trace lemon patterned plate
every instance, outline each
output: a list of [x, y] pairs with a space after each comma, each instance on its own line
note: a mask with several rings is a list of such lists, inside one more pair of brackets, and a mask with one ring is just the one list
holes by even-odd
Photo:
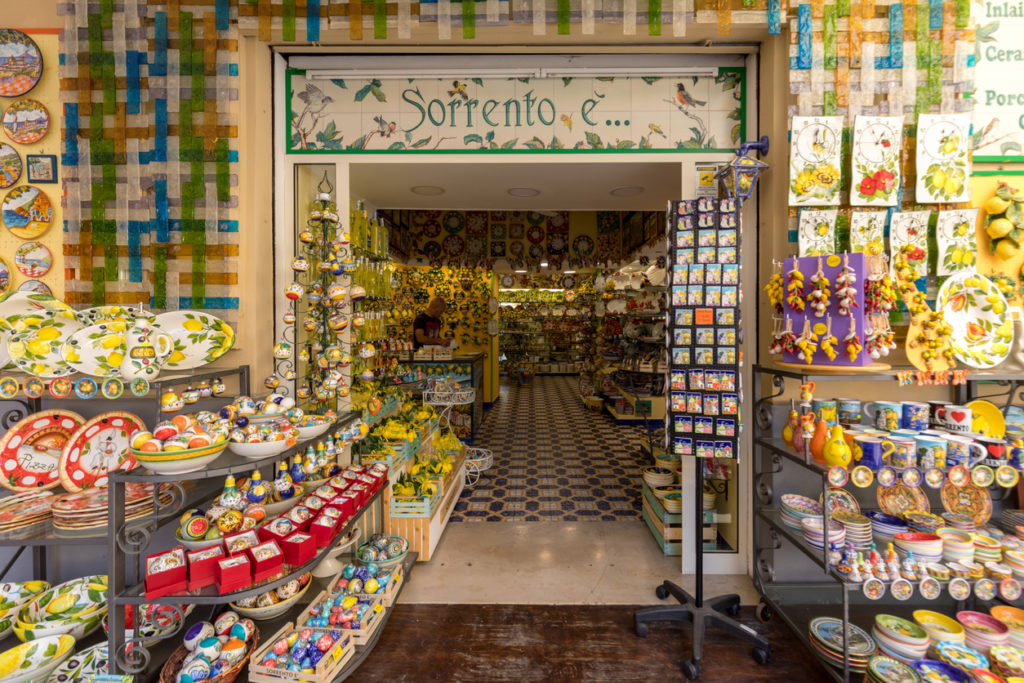
[[7, 345], [8, 354], [18, 368], [31, 375], [44, 378], [52, 378], [70, 375], [75, 370], [61, 358], [61, 348], [64, 339], [81, 329], [83, 324], [69, 311], [48, 311], [36, 316], [32, 316], [32, 326], [22, 331], [14, 333]]
[[950, 277], [939, 290], [936, 305], [952, 328], [950, 343], [957, 359], [966, 365], [982, 369], [991, 368], [1002, 363], [1009, 353], [1012, 345], [1014, 333], [1005, 298], [992, 281], [976, 272], [962, 272]]
[[174, 349], [168, 358], [165, 367], [176, 370], [191, 369], [213, 362], [229, 351], [235, 341], [235, 332], [228, 324], [214, 316], [194, 311], [173, 311], [157, 315], [153, 324], [172, 338], [174, 345]]
[[94, 324], [116, 322], [123, 322], [129, 325], [133, 324], [138, 320], [150, 320], [155, 316], [139, 308], [116, 305], [104, 305], [76, 311], [80, 318], [87, 324]]
[[119, 375], [121, 364], [127, 352], [126, 335], [127, 323], [123, 321], [94, 324], [80, 329], [67, 338], [61, 349], [62, 359], [76, 371], [95, 377], [107, 377]]
[[0, 654], [0, 683], [21, 683], [29, 681], [45, 681], [51, 672], [72, 654], [76, 641], [74, 637], [65, 634], [57, 636], [48, 636], [34, 641], [23, 643]]
[[108, 645], [105, 641], [77, 653], [55, 668], [46, 683], [91, 683], [94, 676], [105, 675], [109, 673], [108, 662]]
[[108, 585], [106, 575], [91, 575], [68, 581], [53, 587], [27, 604], [20, 612], [17, 620], [22, 624], [33, 625], [64, 621], [102, 612], [106, 613]]

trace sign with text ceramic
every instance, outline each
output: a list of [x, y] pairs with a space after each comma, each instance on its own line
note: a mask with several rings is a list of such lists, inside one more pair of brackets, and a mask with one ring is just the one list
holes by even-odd
[[967, 180], [970, 174], [968, 155], [968, 140], [971, 122], [969, 114], [922, 114], [918, 117], [916, 155], [917, 178], [915, 198], [918, 203], [945, 203], [966, 202], [970, 200]]
[[1024, 64], [1024, 51], [1020, 43], [1020, 37], [1024, 31], [1024, 8], [1019, 3], [988, 0], [971, 8], [977, 27], [976, 33], [974, 83], [973, 133], [971, 139], [975, 161], [1000, 160], [1024, 161], [1024, 90], [1021, 86], [1020, 74]]
[[789, 206], [809, 206], [836, 205], [840, 203], [840, 175], [843, 117], [794, 117], [792, 121], [790, 144]]
[[896, 206], [899, 199], [900, 173], [899, 163], [902, 138], [902, 116], [856, 116], [852, 149], [852, 174], [850, 204], [854, 206]]
[[335, 153], [460, 151], [645, 150], [731, 150], [743, 140], [743, 69], [720, 69], [717, 76], [581, 78], [361, 79], [309, 79], [300, 71], [289, 72], [289, 152]]

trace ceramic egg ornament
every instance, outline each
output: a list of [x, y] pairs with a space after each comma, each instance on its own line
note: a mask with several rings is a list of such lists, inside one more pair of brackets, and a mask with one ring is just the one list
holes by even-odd
[[214, 628], [217, 635], [228, 635], [230, 632], [232, 627], [240, 621], [239, 615], [235, 611], [228, 610], [221, 614], [214, 622]]
[[172, 390], [168, 390], [160, 397], [161, 411], [165, 413], [171, 413], [179, 411], [184, 407], [184, 401], [178, 393]]
[[194, 652], [198, 644], [202, 641], [215, 635], [214, 625], [209, 622], [203, 621], [195, 624], [187, 630], [184, 639], [184, 645], [189, 652]]
[[211, 670], [211, 664], [203, 657], [196, 657], [183, 664], [178, 676], [179, 683], [193, 683], [210, 678]]
[[305, 293], [305, 288], [299, 282], [294, 282], [287, 286], [284, 293], [287, 299], [294, 301], [296, 301], [302, 297]]
[[365, 288], [359, 285], [354, 285], [350, 291], [350, 297], [352, 301], [362, 301], [366, 297], [366, 293]]

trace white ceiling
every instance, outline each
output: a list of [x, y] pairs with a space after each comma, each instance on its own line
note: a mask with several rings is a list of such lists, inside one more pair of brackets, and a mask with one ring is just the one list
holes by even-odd
[[[606, 210], [665, 210], [667, 201], [681, 196], [681, 165], [677, 162], [609, 163], [515, 162], [503, 163], [357, 163], [350, 167], [350, 193], [375, 208], [396, 209], [527, 210], [558, 210], [581, 211]], [[626, 186], [644, 187], [642, 194], [630, 197], [617, 197], [609, 194], [610, 190]], [[425, 185], [441, 187], [446, 191], [439, 196], [424, 196], [411, 192], [410, 188]], [[534, 197], [522, 198], [510, 196], [507, 189], [524, 187], [536, 188], [541, 193]]]

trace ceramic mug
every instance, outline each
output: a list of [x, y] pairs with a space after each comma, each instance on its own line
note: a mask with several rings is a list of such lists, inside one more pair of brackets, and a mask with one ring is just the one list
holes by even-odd
[[119, 368], [120, 375], [124, 379], [129, 381], [140, 378], [150, 381], [154, 381], [174, 350], [174, 343], [172, 338], [167, 334], [149, 325], [134, 325], [125, 334], [126, 352]]
[[957, 465], [963, 465], [970, 468], [987, 457], [987, 451], [970, 436], [950, 433], [945, 436], [947, 447], [946, 465], [951, 468]]
[[923, 470], [929, 469], [935, 467], [944, 470], [946, 466], [948, 445], [946, 438], [938, 436], [922, 434], [915, 438], [918, 466]]
[[895, 402], [875, 401], [865, 405], [864, 409], [875, 426], [880, 429], [889, 431], [899, 429], [902, 415], [902, 404]]
[[885, 444], [890, 444], [893, 448], [890, 458], [890, 464], [895, 468], [899, 469], [916, 466], [917, 462], [916, 442], [913, 438], [909, 438], [896, 436], [892, 436], [883, 442]]
[[823, 420], [830, 429], [838, 424], [837, 409], [837, 401], [829, 399], [812, 399], [812, 411], [817, 415], [819, 420]]
[[1005, 440], [991, 437], [982, 434], [970, 433], [967, 435], [971, 438], [983, 448], [985, 452], [985, 459], [997, 460], [1002, 461], [1007, 457], [1007, 444]]
[[882, 468], [893, 452], [894, 446], [890, 441], [872, 436], [859, 436], [854, 438], [854, 456], [859, 465], [863, 465], [875, 473]]
[[943, 414], [944, 425], [947, 430], [958, 433], [967, 433], [971, 431], [973, 416], [971, 408], [967, 406], [950, 404], [945, 407]]
[[835, 401], [837, 405], [837, 415], [839, 423], [846, 424], [855, 425], [860, 423], [862, 416], [862, 405], [860, 399], [842, 398], [837, 398]]
[[904, 428], [916, 430], [923, 430], [929, 428], [929, 405], [925, 403], [909, 401], [904, 401], [902, 404], [902, 418], [901, 423]]
[[943, 428], [945, 425], [945, 410], [947, 406], [952, 405], [950, 401], [932, 400], [927, 402], [929, 406], [929, 422], [931, 427], [936, 428]]
[[1009, 459], [1008, 464], [1017, 469], [1024, 469], [1024, 441], [1017, 440], [1012, 442], [1008, 450], [1009, 452]]

